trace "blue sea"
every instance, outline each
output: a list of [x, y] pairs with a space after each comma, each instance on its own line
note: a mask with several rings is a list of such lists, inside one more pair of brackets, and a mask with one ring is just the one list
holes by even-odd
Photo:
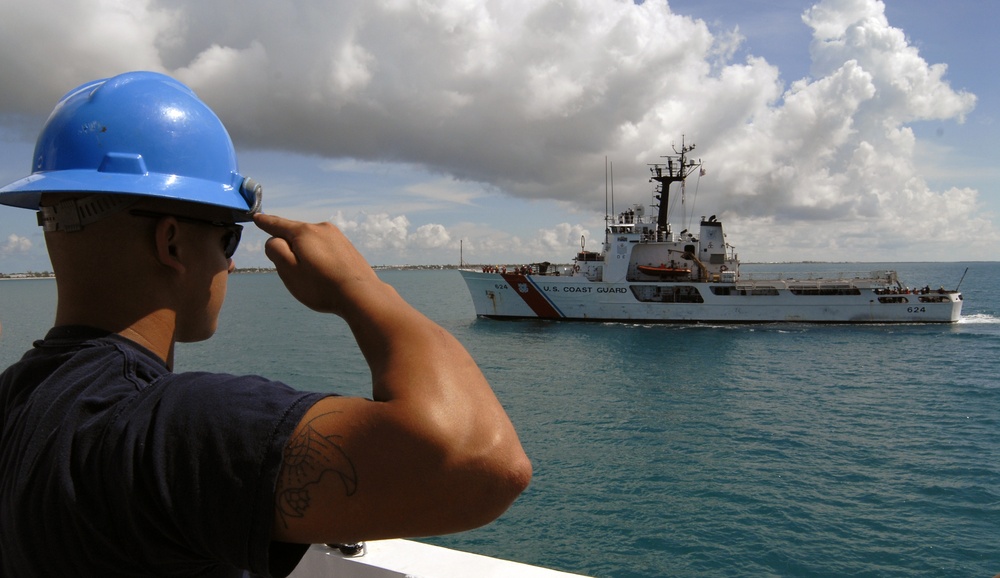
[[[965, 298], [962, 322], [952, 325], [865, 326], [774, 324], [723, 326], [476, 320], [467, 290], [456, 271], [384, 271], [380, 275], [420, 310], [458, 336], [478, 361], [512, 417], [536, 471], [532, 485], [502, 518], [481, 530], [427, 540], [436, 544], [599, 577], [834, 576], [890, 576], [993, 577], [1000, 567], [1000, 263], [889, 263], [744, 265], [742, 271], [865, 271], [895, 268], [909, 285], [954, 288], [960, 281]], [[176, 368], [264, 374], [302, 388], [366, 395], [369, 379], [367, 368], [343, 321], [311, 312], [289, 297], [275, 274], [233, 275], [218, 334], [209, 342], [178, 346]], [[0, 366], [14, 361], [51, 323], [56, 289], [53, 280], [0, 281]]]

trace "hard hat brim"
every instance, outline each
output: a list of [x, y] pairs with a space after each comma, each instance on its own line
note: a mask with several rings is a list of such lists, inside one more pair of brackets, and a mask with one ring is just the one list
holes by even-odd
[[[33, 173], [0, 189], [0, 204], [16, 207], [38, 210], [42, 193], [83, 192], [113, 194], [125, 194], [175, 200], [231, 209], [235, 222], [251, 221], [254, 209], [241, 194], [240, 187], [243, 178], [234, 174], [235, 186], [197, 178], [150, 173], [140, 174], [107, 173], [86, 169]], [[206, 202], [210, 198], [214, 202]]]

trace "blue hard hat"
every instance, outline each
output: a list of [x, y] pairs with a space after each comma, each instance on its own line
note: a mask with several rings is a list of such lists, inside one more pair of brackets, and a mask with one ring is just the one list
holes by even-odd
[[165, 75], [151, 72], [132, 72], [85, 84], [67, 93], [58, 103], [43, 127], [35, 147], [31, 174], [0, 189], [0, 204], [38, 210], [42, 192], [85, 192], [120, 193], [200, 203], [232, 209], [235, 221], [246, 221], [260, 209], [261, 186], [239, 174], [234, 146], [227, 131], [217, 116], [185, 85]]

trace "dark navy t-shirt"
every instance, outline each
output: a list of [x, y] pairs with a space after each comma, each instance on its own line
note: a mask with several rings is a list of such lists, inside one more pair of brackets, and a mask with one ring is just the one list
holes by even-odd
[[271, 543], [270, 536], [274, 510], [274, 490], [285, 443], [308, 408], [327, 394], [307, 393], [259, 377], [204, 373], [172, 373], [158, 357], [128, 339], [89, 328], [56, 328], [0, 376], [0, 567], [4, 577], [62, 576], [242, 576], [244, 568], [254, 574], [282, 576], [293, 570], [306, 546]]

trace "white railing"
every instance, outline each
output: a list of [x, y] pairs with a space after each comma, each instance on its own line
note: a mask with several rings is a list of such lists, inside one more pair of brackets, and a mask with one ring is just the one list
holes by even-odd
[[756, 272], [747, 273], [741, 271], [739, 279], [749, 281], [785, 281], [789, 280], [802, 281], [831, 281], [835, 280], [844, 282], [855, 281], [876, 281], [888, 283], [895, 283], [897, 278], [896, 272], [889, 270], [877, 270], [879, 271], [857, 272]]

